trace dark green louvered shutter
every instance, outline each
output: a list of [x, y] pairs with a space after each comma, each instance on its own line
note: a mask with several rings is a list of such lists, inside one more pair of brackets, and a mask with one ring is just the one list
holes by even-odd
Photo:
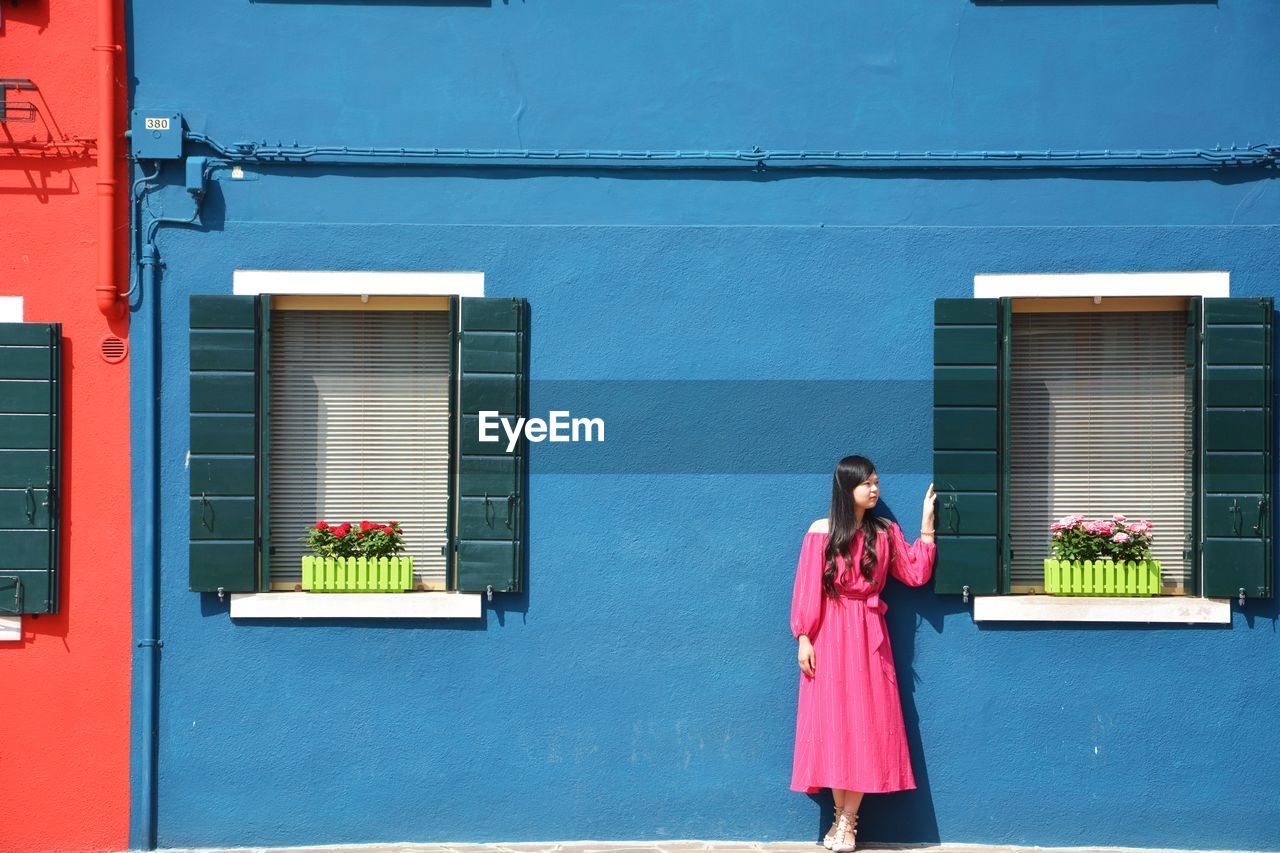
[[190, 588], [195, 591], [250, 592], [263, 588], [260, 554], [261, 436], [263, 432], [260, 401], [265, 395], [265, 382], [260, 370], [262, 317], [265, 312], [258, 299], [246, 296], [192, 296], [190, 302], [190, 499], [189, 568]]
[[508, 454], [505, 433], [499, 428], [500, 442], [479, 442], [479, 412], [493, 411], [513, 422], [527, 415], [527, 349], [528, 307], [525, 299], [463, 298], [456, 300], [452, 311], [455, 337], [451, 409], [456, 427], [451, 438], [452, 463], [450, 517], [452, 588], [462, 592], [521, 591], [524, 557], [525, 490], [527, 443], [522, 435], [514, 451]]
[[934, 486], [937, 494], [935, 592], [946, 593], [994, 594], [1001, 592], [1002, 495], [1006, 493], [1001, 461], [1001, 423], [1008, 406], [1002, 405], [1006, 382], [1001, 366], [1007, 358], [1006, 302], [998, 299], [936, 299], [935, 306], [934, 355]]
[[59, 544], [61, 345], [61, 324], [15, 323], [0, 325], [0, 615], [58, 613], [60, 553]]
[[1200, 415], [1203, 478], [1200, 502], [1202, 541], [1203, 596], [1216, 597], [1272, 598], [1272, 413], [1273, 379], [1272, 338], [1273, 298], [1260, 298], [1204, 298], [1202, 306], [1201, 370], [1202, 388]]

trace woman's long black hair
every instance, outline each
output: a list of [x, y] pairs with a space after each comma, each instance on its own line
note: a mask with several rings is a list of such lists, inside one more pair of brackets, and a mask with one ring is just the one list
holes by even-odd
[[[843, 457], [837, 465], [833, 477], [831, 506], [829, 516], [828, 538], [825, 550], [825, 569], [823, 575], [823, 591], [830, 596], [837, 595], [835, 583], [838, 571], [837, 557], [842, 557], [847, 565], [852, 559], [852, 545], [858, 529], [852, 492], [856, 487], [870, 478], [876, 469], [871, 460], [859, 455]], [[861, 526], [864, 542], [859, 569], [864, 578], [872, 580], [877, 559], [876, 542], [876, 531], [888, 528], [888, 523], [868, 510], [864, 512]]]

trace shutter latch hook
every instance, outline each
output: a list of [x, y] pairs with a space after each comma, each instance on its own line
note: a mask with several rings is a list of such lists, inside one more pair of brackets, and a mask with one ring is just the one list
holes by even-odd
[[964, 585], [962, 588], [962, 599], [963, 603], [967, 604], [969, 600], [970, 594], [970, 589], [969, 585]]
[[492, 602], [493, 598], [493, 588], [492, 584], [488, 584], [486, 588], [486, 595], [488, 601]]
[[225, 597], [225, 587], [217, 587], [217, 593], [220, 603], [224, 601]]
[[1245, 603], [1246, 594], [1245, 593], [1245, 588], [1241, 587], [1239, 590], [1239, 604], [1242, 608]]

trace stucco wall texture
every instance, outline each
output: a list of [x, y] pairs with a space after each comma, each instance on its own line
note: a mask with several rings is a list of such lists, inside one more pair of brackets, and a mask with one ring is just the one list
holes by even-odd
[[[95, 306], [97, 173], [93, 152], [72, 156], [40, 154], [13, 144], [60, 138], [93, 138], [97, 131], [95, 21], [91, 4], [53, 0], [4, 6], [0, 43], [0, 77], [31, 79], [36, 92], [7, 92], [10, 101], [29, 101], [39, 108], [34, 120], [0, 123], [0, 296], [22, 296], [26, 322], [62, 322], [64, 355], [61, 613], [23, 618], [21, 641], [0, 643], [0, 774], [4, 779], [5, 816], [0, 822], [0, 850], [10, 853], [120, 849], [127, 843], [131, 608], [128, 363], [109, 365], [99, 355], [100, 340], [108, 333], [127, 338], [127, 321], [108, 323]], [[127, 253], [127, 208], [121, 203], [116, 237], [121, 258]], [[124, 61], [117, 64], [120, 119], [125, 108]], [[127, 179], [122, 159], [118, 180]]]
[[[815, 173], [248, 165], [243, 179], [212, 181], [200, 228], [160, 230], [161, 302], [161, 637], [158, 824], [160, 846], [568, 839], [818, 839], [825, 802], [788, 791], [798, 673], [787, 618], [796, 560], [808, 522], [825, 513], [834, 461], [856, 451], [879, 463], [885, 507], [914, 539], [931, 468], [932, 300], [971, 296], [975, 273], [1230, 270], [1232, 296], [1276, 294], [1280, 208], [1269, 171], [1143, 170]], [[134, 0], [131, 21], [135, 106], [182, 110], [192, 127], [217, 139], [387, 146], [896, 149], [1206, 146], [1277, 138], [1275, 11], [1261, 0], [1163, 4], [813, 3], [245, 3], [209, 11], [202, 3]], [[187, 591], [188, 295], [229, 293], [234, 269], [483, 270], [487, 296], [527, 296], [531, 307], [532, 414], [560, 408], [607, 420], [604, 445], [532, 445], [528, 592], [495, 598], [481, 621], [236, 621], [217, 597]], [[1248, 602], [1228, 626], [976, 625], [960, 599], [890, 584], [888, 620], [919, 790], [866, 799], [860, 839], [1280, 850], [1280, 747], [1270, 711], [1280, 700], [1276, 602]], [[184, 191], [161, 192], [166, 216], [189, 212]], [[140, 316], [133, 345], [139, 359], [156, 331]]]

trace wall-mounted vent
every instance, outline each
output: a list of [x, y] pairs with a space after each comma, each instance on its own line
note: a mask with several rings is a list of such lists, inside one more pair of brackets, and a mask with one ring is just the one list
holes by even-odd
[[110, 364], [116, 364], [122, 362], [128, 354], [128, 345], [126, 340], [113, 335], [108, 335], [101, 340], [100, 353], [104, 361]]

